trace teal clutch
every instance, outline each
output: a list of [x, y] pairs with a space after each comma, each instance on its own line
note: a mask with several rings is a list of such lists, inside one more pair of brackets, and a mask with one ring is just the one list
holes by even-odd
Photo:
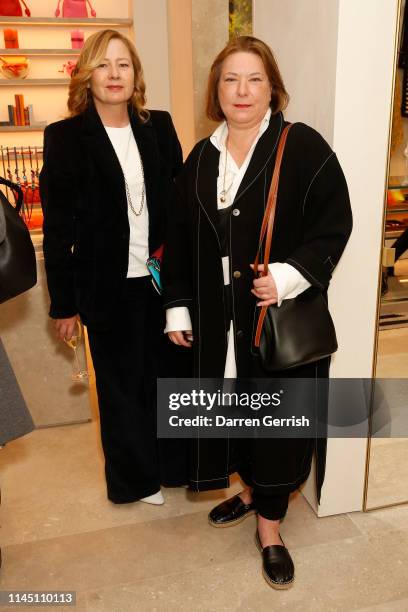
[[146, 263], [148, 271], [151, 275], [152, 283], [158, 293], [161, 294], [162, 292], [162, 288], [160, 275], [161, 261], [163, 249], [163, 244], [149, 257]]

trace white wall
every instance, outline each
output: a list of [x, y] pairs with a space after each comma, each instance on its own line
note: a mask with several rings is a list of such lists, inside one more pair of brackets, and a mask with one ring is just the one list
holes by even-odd
[[155, 109], [170, 110], [171, 105], [170, 98], [169, 51], [167, 5], [167, 0], [132, 0], [133, 6], [133, 11], [135, 43], [142, 63], [145, 76], [148, 108]]
[[[336, 151], [345, 173], [349, 187], [354, 217], [354, 231], [336, 272], [329, 293], [330, 305], [337, 329], [340, 349], [333, 360], [331, 375], [335, 377], [371, 377], [372, 371], [375, 330], [386, 166], [398, 0], [331, 0], [330, 4], [321, 0], [298, 0], [283, 5], [279, 0], [255, 0], [254, 34], [269, 43], [276, 52], [292, 99], [287, 115], [292, 120], [306, 121], [323, 133]], [[340, 440], [329, 440], [326, 478], [319, 515], [324, 515], [362, 509], [365, 467], [366, 440]], [[313, 484], [309, 482], [304, 492], [312, 504]]]
[[317, 128], [328, 141], [332, 143], [334, 109], [336, 66], [338, 0], [296, 0], [284, 3], [279, 0], [254, 0], [254, 34], [269, 44], [276, 57], [287, 90], [291, 99], [285, 116], [292, 121], [302, 121]]
[[[333, 376], [371, 376], [377, 323], [378, 280], [382, 238], [383, 214], [393, 80], [393, 69], [398, 9], [398, 0], [340, 0], [335, 120], [333, 145], [340, 159], [348, 181], [354, 216], [354, 229], [350, 242], [339, 267], [330, 297], [333, 304], [338, 332], [344, 349], [334, 358]], [[321, 513], [361, 508], [363, 493], [357, 485], [364, 482], [366, 445], [364, 440], [354, 440], [347, 445], [333, 444], [328, 463], [328, 479]], [[350, 477], [346, 474], [354, 474], [354, 487], [349, 490]], [[359, 296], [357, 305], [348, 296]], [[350, 269], [360, 272], [350, 277]]]
[[181, 144], [183, 149], [184, 157], [188, 155], [195, 143], [194, 91], [193, 70], [192, 14], [192, 7], [191, 0], [167, 0], [169, 40], [170, 89], [171, 95], [171, 108], [173, 121]]

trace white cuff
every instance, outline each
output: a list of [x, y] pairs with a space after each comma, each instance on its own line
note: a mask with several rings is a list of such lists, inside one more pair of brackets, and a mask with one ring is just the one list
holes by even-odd
[[275, 262], [268, 265], [269, 272], [273, 277], [277, 288], [278, 298], [277, 304], [279, 307], [284, 299], [292, 299], [310, 287], [311, 285], [302, 275], [299, 271], [289, 264], [285, 263]]
[[171, 307], [166, 310], [166, 325], [164, 333], [175, 331], [187, 331], [192, 329], [192, 325], [190, 316], [189, 311], [187, 307]]

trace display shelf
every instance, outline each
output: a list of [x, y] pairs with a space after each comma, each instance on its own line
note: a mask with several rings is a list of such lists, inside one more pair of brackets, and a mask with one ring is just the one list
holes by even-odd
[[65, 26], [70, 25], [95, 27], [93, 26], [105, 26], [128, 27], [133, 24], [133, 20], [129, 18], [66, 18], [44, 17], [10, 17], [0, 16], [0, 25], [39, 26]]
[[406, 207], [402, 207], [390, 205], [388, 205], [386, 210], [387, 214], [398, 213], [408, 213], [408, 204]]
[[[54, 9], [44, 9], [39, 11], [48, 13], [49, 16], [30, 17], [0, 16], [0, 23], [3, 28], [10, 27], [20, 29], [28, 36], [34, 35], [23, 43], [23, 48], [16, 49], [6, 48], [0, 49], [0, 56], [8, 57], [13, 56], [30, 57], [36, 71], [32, 73], [32, 78], [20, 79], [15, 78], [9, 79], [4, 77], [0, 78], [3, 107], [10, 103], [9, 96], [16, 93], [24, 94], [25, 104], [32, 104], [36, 113], [44, 116], [48, 124], [59, 119], [65, 111], [66, 102], [64, 98], [71, 80], [66, 72], [59, 74], [53, 64], [65, 63], [70, 59], [77, 61], [82, 49], [67, 48], [69, 41], [69, 30], [86, 28], [86, 32], [107, 28], [128, 32], [132, 30], [133, 22], [130, 2], [123, 12], [117, 11], [115, 2], [106, 6], [105, 15], [114, 15], [110, 17], [88, 17], [76, 18], [54, 17]], [[33, 132], [32, 142], [39, 141], [46, 126], [21, 126], [6, 125], [0, 126], [1, 142], [14, 140], [17, 147], [27, 142], [28, 136], [22, 132]]]
[[0, 87], [7, 87], [30, 86], [39, 86], [62, 85], [66, 85], [70, 83], [70, 79], [60, 78], [54, 79], [4, 79], [0, 80]]
[[81, 49], [22, 49], [0, 49], [0, 56], [61, 56], [79, 56]]
[[[15, 148], [17, 151], [17, 160], [21, 160], [28, 161], [29, 159], [30, 153], [27, 146], [12, 146], [8, 147], [3, 145], [0, 148], [0, 157], [5, 160], [7, 156], [7, 148], [10, 156], [10, 161], [15, 161], [16, 157], [14, 150]], [[33, 160], [35, 157], [36, 152], [38, 156], [42, 157], [43, 153], [43, 147], [34, 145], [31, 147], [31, 153]], [[12, 127], [35, 127], [33, 126], [9, 126]], [[24, 151], [24, 156], [22, 156], [20, 151], [23, 147]], [[43, 131], [44, 128], [42, 128], [38, 131]], [[6, 130], [9, 131], [14, 131], [12, 130]], [[35, 131], [33, 130], [27, 130], [30, 131]]]
[[389, 178], [388, 189], [408, 189], [408, 182], [407, 177], [403, 176], [390, 176]]
[[46, 126], [24, 125], [26, 126], [13, 126], [9, 125], [11, 126], [0, 126], [0, 132], [23, 132], [27, 131], [28, 132], [36, 131], [43, 132]]
[[385, 230], [385, 239], [395, 239], [402, 235], [403, 231], [405, 231], [406, 228], [404, 227], [403, 229], [399, 230], [395, 229], [391, 230]]

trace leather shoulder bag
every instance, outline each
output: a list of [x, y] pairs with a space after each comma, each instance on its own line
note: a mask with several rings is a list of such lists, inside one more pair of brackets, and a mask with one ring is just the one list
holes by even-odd
[[[280, 307], [275, 304], [261, 308], [257, 324], [254, 343], [255, 347], [259, 349], [259, 355], [264, 369], [269, 372], [276, 372], [296, 368], [329, 356], [336, 351], [338, 347], [334, 325], [328, 309], [327, 303], [321, 291], [315, 287], [311, 287], [292, 299], [284, 299]], [[256, 277], [267, 275], [275, 216], [279, 183], [280, 170], [287, 136], [292, 124], [288, 124], [284, 129], [281, 135], [278, 147], [275, 165], [266, 208], [261, 229], [258, 250], [254, 264], [254, 273]], [[257, 272], [263, 246], [264, 246], [263, 269], [262, 273]]]
[[29, 232], [19, 213], [23, 204], [23, 195], [20, 187], [0, 177], [0, 184], [5, 184], [18, 194], [16, 207], [12, 206], [4, 194], [0, 190], [0, 207], [3, 213], [2, 217], [4, 221], [3, 228], [3, 238], [0, 244], [0, 304], [26, 291], [35, 285], [37, 280], [36, 261], [34, 249]]

